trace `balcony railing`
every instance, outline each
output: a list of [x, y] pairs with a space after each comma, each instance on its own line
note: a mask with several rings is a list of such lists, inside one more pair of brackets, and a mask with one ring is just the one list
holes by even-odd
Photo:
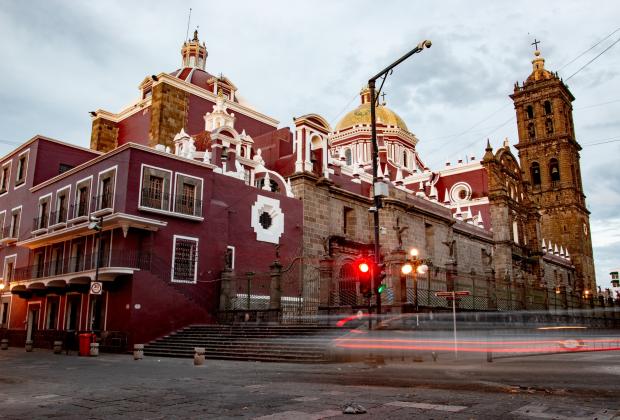
[[1, 237], [0, 240], [6, 239], [13, 238], [17, 239], [18, 232], [13, 232], [12, 226], [8, 225], [10, 226], [5, 226], [0, 232]]
[[170, 193], [158, 189], [150, 188], [143, 188], [142, 191], [140, 205], [144, 207], [161, 210], [168, 210], [169, 206]]
[[85, 200], [70, 205], [68, 213], [72, 219], [89, 216], [88, 215], [88, 202]]
[[93, 197], [93, 204], [91, 207], [91, 211], [97, 211], [105, 209], [111, 209], [113, 205], [113, 195], [110, 191]]
[[190, 196], [181, 194], [177, 194], [175, 197], [175, 212], [187, 215], [196, 216], [201, 216], [202, 212], [202, 200], [195, 198], [194, 196]]
[[33, 226], [32, 230], [35, 231], [42, 229], [46, 229], [48, 226], [48, 216], [49, 215], [45, 214], [43, 216], [37, 217], [33, 219]]
[[[96, 253], [93, 252], [79, 256], [68, 257], [50, 261], [43, 264], [42, 263], [15, 268], [13, 280], [17, 281], [30, 280], [72, 274], [96, 269]], [[117, 267], [139, 269], [149, 269], [150, 265], [151, 257], [149, 253], [132, 250], [115, 250], [111, 253], [102, 251], [102, 255], [100, 268]]]
[[61, 209], [51, 212], [50, 217], [50, 224], [53, 225], [62, 223], [66, 223], [67, 219], [67, 208], [61, 208]]

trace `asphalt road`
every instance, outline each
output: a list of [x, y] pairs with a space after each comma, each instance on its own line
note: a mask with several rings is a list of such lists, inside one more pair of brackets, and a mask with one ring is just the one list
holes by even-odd
[[[60, 355], [43, 350], [27, 353], [22, 349], [12, 348], [0, 353], [0, 418], [76, 418], [84, 419], [115, 418], [175, 419], [200, 418], [318, 419], [322, 418], [391, 419], [605, 419], [620, 418], [620, 351], [557, 354], [497, 359], [488, 364], [484, 358], [460, 360], [442, 356], [436, 361], [387, 360], [385, 365], [375, 367], [360, 363], [310, 365], [207, 360], [204, 366], [195, 367], [191, 359], [147, 358], [135, 362], [130, 355], [104, 355], [94, 358]], [[342, 414], [343, 407], [349, 403], [358, 404], [366, 410], [365, 414]]]

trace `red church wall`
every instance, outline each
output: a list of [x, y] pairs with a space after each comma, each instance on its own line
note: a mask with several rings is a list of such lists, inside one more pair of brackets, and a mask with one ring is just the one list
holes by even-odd
[[126, 143], [131, 142], [144, 145], [149, 145], [149, 131], [151, 120], [151, 106], [137, 112], [126, 118], [118, 122], [118, 131], [117, 146], [120, 146]]
[[[79, 165], [99, 155], [98, 153], [90, 152], [86, 150], [64, 145], [59, 143], [42, 140], [37, 140], [31, 147], [31, 154], [30, 159], [32, 163], [36, 162], [33, 169], [33, 185], [37, 185], [42, 182], [58, 175], [61, 164], [67, 165], [74, 167]], [[39, 156], [43, 157], [40, 159], [36, 158]]]

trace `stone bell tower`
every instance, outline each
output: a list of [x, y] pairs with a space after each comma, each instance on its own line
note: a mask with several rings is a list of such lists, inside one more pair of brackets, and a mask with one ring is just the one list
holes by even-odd
[[592, 246], [590, 234], [589, 212], [586, 207], [580, 171], [579, 154], [581, 147], [576, 140], [572, 115], [572, 102], [575, 98], [557, 74], [544, 68], [545, 59], [540, 56], [540, 51], [536, 49], [532, 72], [523, 84], [516, 83], [512, 96], [516, 113], [519, 140], [517, 146], [524, 180], [529, 183], [532, 202], [538, 205], [541, 215], [541, 235], [544, 240], [563, 246], [568, 250], [570, 259], [575, 266], [577, 278], [570, 281], [576, 290], [592, 292], [596, 286]]

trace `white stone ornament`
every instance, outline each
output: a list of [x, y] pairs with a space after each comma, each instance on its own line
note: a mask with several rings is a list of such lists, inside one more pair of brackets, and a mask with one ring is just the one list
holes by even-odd
[[256, 201], [252, 207], [251, 212], [251, 226], [256, 234], [257, 241], [273, 243], [278, 244], [281, 236], [284, 231], [284, 215], [280, 207], [280, 200], [258, 195]]

